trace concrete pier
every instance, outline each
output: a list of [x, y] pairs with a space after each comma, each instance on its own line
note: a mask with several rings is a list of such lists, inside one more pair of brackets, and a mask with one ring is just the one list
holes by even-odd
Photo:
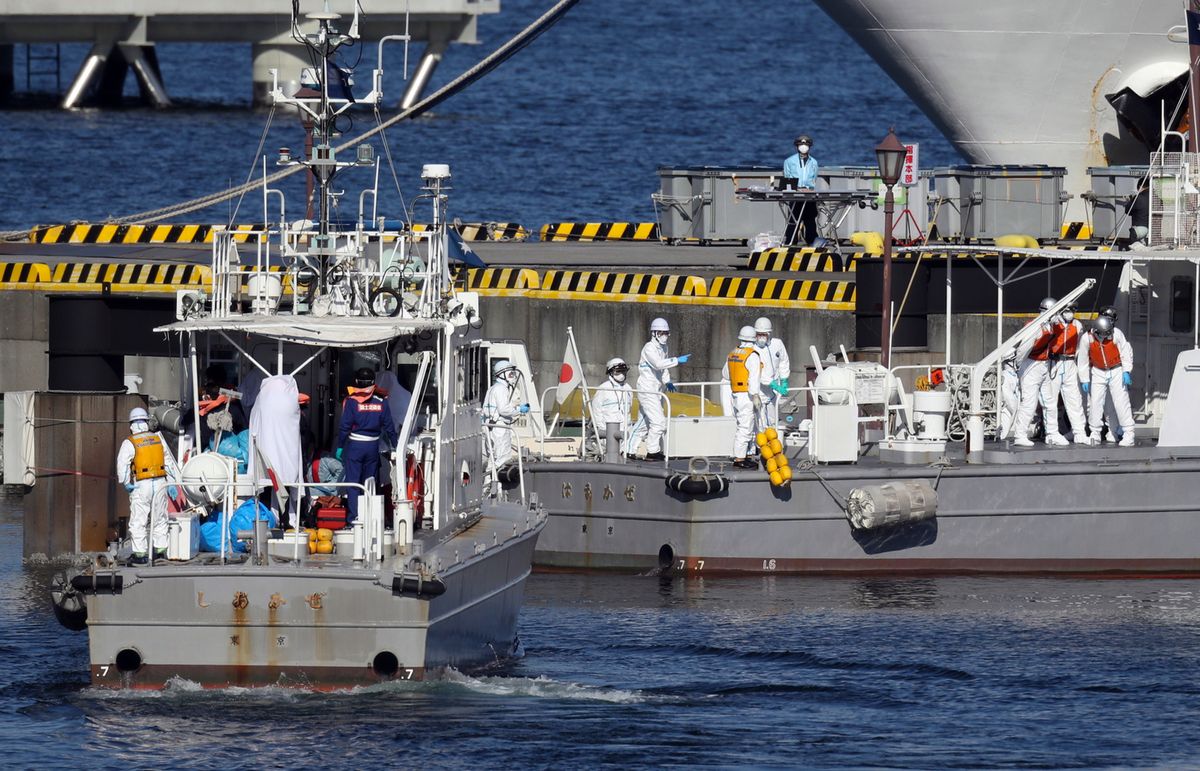
[[[170, 84], [161, 83], [152, 53], [155, 42], [248, 42], [254, 46], [251, 66], [254, 100], [263, 100], [270, 82], [268, 68], [279, 67], [281, 81], [297, 79], [299, 66], [311, 66], [292, 36], [286, 4], [276, 0], [212, 0], [199, 4], [173, 0], [147, 0], [134, 4], [113, 0], [7, 0], [0, 29], [0, 101], [12, 83], [12, 43], [93, 43], [93, 49], [79, 66], [62, 106], [77, 107], [96, 97], [97, 81], [114, 51], [121, 55], [137, 76], [144, 100], [158, 106], [168, 106]], [[449, 43], [477, 44], [477, 20], [480, 15], [499, 13], [500, 0], [375, 0], [359, 19], [363, 45], [377, 42], [382, 36], [409, 33], [413, 41], [427, 44], [418, 66], [420, 86], [409, 86], [402, 99], [416, 101]], [[344, 33], [352, 23], [354, 6], [351, 0], [332, 0], [332, 9], [344, 16], [338, 26]], [[301, 15], [323, 9], [325, 0], [300, 0]], [[395, 104], [402, 100], [401, 91], [389, 95]], [[300, 26], [303, 33], [316, 26], [307, 22]], [[394, 72], [399, 62], [391, 60]]]

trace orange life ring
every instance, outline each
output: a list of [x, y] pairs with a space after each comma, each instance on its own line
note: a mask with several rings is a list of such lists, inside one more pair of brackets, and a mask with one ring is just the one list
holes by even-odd
[[414, 455], [410, 453], [406, 455], [406, 490], [407, 498], [413, 503], [413, 510], [419, 518], [423, 510], [424, 497], [426, 492], [424, 474], [422, 467], [415, 459]]

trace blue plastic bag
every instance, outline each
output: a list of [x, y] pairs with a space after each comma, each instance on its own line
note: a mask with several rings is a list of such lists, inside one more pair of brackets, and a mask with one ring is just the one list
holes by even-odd
[[249, 456], [249, 429], [236, 434], [228, 433], [223, 435], [220, 442], [215, 449], [219, 453], [228, 457], [234, 458], [238, 460], [237, 468], [239, 475], [246, 472]]
[[236, 539], [237, 533], [243, 530], [253, 530], [255, 518], [266, 521], [269, 528], [278, 527], [278, 520], [276, 514], [266, 506], [254, 500], [249, 500], [240, 505], [234, 512], [232, 517], [226, 518], [223, 512], [213, 512], [200, 527], [200, 550], [207, 552], [220, 552], [222, 527], [228, 518], [226, 542], [226, 554], [246, 551], [246, 544]]

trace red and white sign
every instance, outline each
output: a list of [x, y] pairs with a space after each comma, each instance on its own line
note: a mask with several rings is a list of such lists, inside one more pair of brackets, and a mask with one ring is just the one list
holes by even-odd
[[564, 354], [563, 361], [560, 372], [560, 377], [556, 393], [556, 402], [563, 405], [566, 399], [574, 389], [580, 386], [583, 381], [581, 365], [574, 349], [573, 341], [569, 338]]
[[914, 143], [912, 144], [904, 144], [906, 153], [899, 184], [906, 186], [913, 186], [918, 183], [919, 171], [919, 144]]

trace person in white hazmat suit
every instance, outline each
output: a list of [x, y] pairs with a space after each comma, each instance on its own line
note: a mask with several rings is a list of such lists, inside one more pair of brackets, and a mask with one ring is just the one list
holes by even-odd
[[[1023, 371], [1020, 383], [1021, 399], [1012, 430], [1012, 441], [1014, 445], [1024, 447], [1034, 446], [1027, 434], [1040, 398], [1042, 403], [1047, 434], [1046, 444], [1066, 444], [1066, 440], [1057, 433], [1057, 404], [1046, 401], [1045, 385], [1050, 373], [1050, 348], [1059, 319], [1056, 315], [1047, 320], [1036, 335], [1021, 345], [1017, 351], [1017, 360], [1022, 362]], [[1041, 301], [1040, 308], [1044, 311], [1054, 306], [1058, 301], [1050, 296]]]
[[790, 376], [790, 361], [783, 340], [773, 336], [773, 324], [767, 317], [760, 317], [755, 321], [754, 328], [756, 345], [763, 365], [762, 399], [764, 404], [765, 421], [761, 424], [763, 428], [770, 426], [779, 427], [778, 413], [780, 400], [787, 395]]
[[[1109, 316], [1099, 315], [1095, 321], [1093, 329], [1086, 333], [1079, 348], [1077, 363], [1084, 393], [1090, 396], [1089, 414], [1090, 443], [1100, 444], [1106, 397], [1110, 398], [1122, 432], [1120, 446], [1134, 446], [1134, 422], [1128, 392], [1132, 382], [1133, 355], [1131, 346]], [[1110, 424], [1110, 434], [1115, 429]]]
[[606, 363], [607, 380], [597, 387], [591, 402], [592, 416], [602, 437], [606, 435], [607, 425], [611, 423], [618, 424], [624, 451], [629, 452], [626, 443], [629, 437], [629, 428], [633, 394], [632, 388], [627, 382], [628, 365], [621, 357], [614, 357]]
[[148, 564], [150, 532], [151, 528], [155, 558], [166, 558], [168, 539], [168, 523], [167, 500], [177, 494], [173, 480], [180, 479], [179, 470], [172, 455], [160, 435], [149, 430], [149, 416], [145, 408], [137, 407], [129, 412], [130, 435], [120, 446], [116, 462], [117, 477], [130, 497], [129, 533], [132, 544], [131, 564]]
[[1054, 421], [1046, 421], [1047, 443], [1062, 446], [1069, 443], [1058, 431], [1057, 406], [1060, 396], [1065, 407], [1074, 440], [1076, 444], [1089, 444], [1078, 373], [1076, 363], [1080, 341], [1086, 331], [1082, 323], [1074, 318], [1074, 305], [1063, 310], [1050, 347], [1049, 372], [1043, 388], [1042, 398], [1044, 410], [1047, 404], [1054, 405]]
[[736, 423], [732, 452], [734, 467], [752, 469], [759, 467], [757, 461], [750, 456], [756, 449], [755, 435], [757, 427], [762, 418], [763, 406], [761, 390], [765, 367], [762, 361], [761, 351], [756, 344], [755, 328], [745, 325], [738, 334], [739, 345], [727, 357], [722, 373], [729, 378], [733, 398]]
[[522, 402], [523, 390], [516, 388], [520, 377], [519, 370], [508, 359], [501, 359], [493, 364], [494, 381], [485, 396], [483, 407], [483, 419], [489, 424], [490, 448], [494, 469], [498, 469], [514, 457], [514, 447], [515, 433], [512, 426], [520, 415], [527, 414], [530, 410], [529, 404]]
[[[677, 390], [671, 380], [669, 369], [688, 362], [690, 354], [671, 357], [667, 355], [667, 343], [670, 334], [669, 325], [663, 317], [652, 320], [650, 327], [650, 340], [644, 345], [639, 358], [637, 389], [640, 414], [645, 423], [646, 460], [663, 460], [662, 440], [666, 430], [666, 420], [661, 395], [664, 388], [669, 392]], [[630, 447], [637, 447], [635, 442]]]
[[303, 496], [302, 489], [294, 486], [303, 481], [303, 455], [301, 443], [299, 390], [293, 375], [273, 375], [262, 380], [248, 421], [256, 449], [267, 465], [280, 489], [275, 491], [278, 508], [286, 511], [289, 526], [294, 527], [298, 525], [297, 513], [299, 500]]
[[1000, 438], [1005, 439], [1009, 437], [1020, 405], [1020, 376], [1018, 372], [1015, 351], [1003, 360], [1001, 371], [1001, 402], [1000, 425]]

